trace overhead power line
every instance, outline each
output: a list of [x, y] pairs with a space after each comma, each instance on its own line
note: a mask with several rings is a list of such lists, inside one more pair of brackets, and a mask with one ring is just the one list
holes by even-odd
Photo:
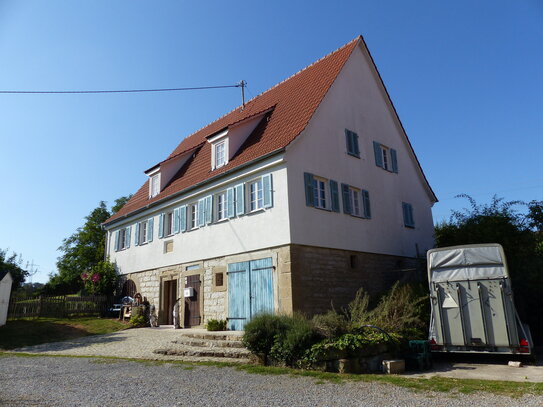
[[93, 94], [116, 93], [132, 93], [155, 92], [187, 91], [196, 90], [231, 88], [244, 87], [245, 85], [244, 80], [239, 83], [234, 85], [207, 86], [195, 87], [173, 88], [142, 89], [112, 90], [77, 90], [55, 91], [47, 90], [37, 91], [33, 90], [29, 91], [17, 90], [0, 90], [0, 94]]

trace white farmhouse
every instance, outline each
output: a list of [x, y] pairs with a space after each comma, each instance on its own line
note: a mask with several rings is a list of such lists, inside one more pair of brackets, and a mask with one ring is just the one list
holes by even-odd
[[182, 323], [187, 327], [200, 326], [210, 319], [228, 319], [230, 329], [241, 329], [251, 316], [263, 311], [280, 313], [303, 312], [310, 315], [346, 305], [361, 286], [373, 294], [389, 288], [394, 281], [412, 278], [418, 257], [434, 246], [431, 207], [437, 200], [423, 172], [362, 37], [354, 40], [275, 86], [183, 140], [168, 158], [146, 171], [148, 180], [121, 210], [104, 223], [107, 234], [107, 254], [128, 283], [158, 307], [162, 323], [171, 323], [171, 310], [177, 298], [181, 298]]

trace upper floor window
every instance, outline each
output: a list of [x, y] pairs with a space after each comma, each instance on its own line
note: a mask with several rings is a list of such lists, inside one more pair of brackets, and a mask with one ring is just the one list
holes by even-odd
[[174, 234], [173, 233], [174, 220], [173, 211], [172, 212], [168, 212], [166, 213], [165, 222], [165, 228], [164, 228], [166, 237], [167, 236]]
[[250, 183], [249, 194], [250, 192], [250, 211], [254, 211], [263, 208], [263, 193], [262, 180], [261, 178], [257, 180]]
[[226, 164], [226, 141], [224, 140], [219, 142], [214, 145], [215, 155], [215, 168], [218, 168]]
[[227, 209], [226, 192], [222, 192], [216, 195], [216, 220], [219, 221], [227, 218]]
[[115, 251], [118, 251], [126, 249], [130, 247], [130, 236], [131, 228], [129, 225], [128, 227], [120, 229], [115, 232]]
[[391, 172], [398, 173], [397, 153], [395, 149], [390, 148], [375, 141], [373, 142], [374, 148], [374, 152], [376, 165], [386, 170]]
[[415, 227], [415, 223], [413, 215], [413, 208], [411, 204], [410, 203], [402, 202], [403, 219], [405, 228], [406, 227], [413, 228]]
[[199, 204], [196, 203], [189, 205], [189, 229], [194, 229], [198, 227], [198, 205]]
[[367, 218], [371, 218], [371, 212], [369, 194], [367, 190], [359, 189], [346, 184], [341, 184], [343, 199], [343, 209], [344, 213], [359, 217]]
[[151, 198], [157, 196], [160, 192], [160, 173], [157, 173], [151, 177], [150, 186], [150, 196]]
[[327, 184], [326, 180], [319, 178], [314, 178], [313, 183], [314, 203], [314, 207], [326, 209], [327, 207], [327, 187], [326, 189]]
[[151, 242], [153, 238], [153, 225], [155, 219], [152, 218], [136, 223], [135, 228], [136, 226], [135, 235], [135, 245], [142, 245]]
[[347, 152], [350, 155], [360, 158], [360, 154], [358, 137], [357, 133], [351, 131], [347, 129], [345, 129]]

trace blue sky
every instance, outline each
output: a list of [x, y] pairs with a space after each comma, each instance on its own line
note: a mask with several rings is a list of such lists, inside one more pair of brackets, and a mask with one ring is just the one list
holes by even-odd
[[[465, 192], [485, 204], [495, 193], [509, 200], [543, 200], [543, 174], [540, 170], [540, 157], [543, 150], [543, 4], [538, 0], [510, 1], [344, 1], [324, 2], [278, 1], [271, 2], [237, 1], [95, 1], [89, 2], [0, 0], [0, 90], [132, 89], [234, 84], [244, 78], [248, 83], [249, 96], [254, 96], [361, 34], [365, 38], [425, 172], [440, 201], [434, 208], [434, 220], [447, 219], [452, 208], [464, 208], [468, 202], [453, 197]], [[54, 269], [62, 239], [72, 234], [101, 199], [111, 203], [120, 196], [135, 192], [145, 179], [143, 171], [165, 158], [183, 138], [241, 103], [238, 88], [192, 92], [98, 95], [0, 95], [0, 168], [3, 182], [0, 197], [0, 247], [21, 253], [25, 260], [34, 261], [39, 271], [32, 279], [43, 283]]]

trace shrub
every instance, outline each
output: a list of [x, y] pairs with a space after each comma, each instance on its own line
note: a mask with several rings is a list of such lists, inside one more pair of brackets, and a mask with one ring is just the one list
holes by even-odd
[[374, 330], [371, 328], [361, 328], [355, 333], [347, 333], [334, 340], [326, 340], [313, 345], [306, 353], [304, 357], [304, 362], [309, 364], [317, 363], [326, 360], [362, 356], [371, 356], [386, 352], [396, 352], [400, 347], [403, 339], [397, 334], [389, 334]]
[[227, 328], [227, 322], [226, 320], [222, 320], [210, 319], [207, 323], [206, 327], [208, 331], [225, 331]]
[[428, 305], [427, 296], [417, 291], [416, 287], [412, 285], [401, 285], [397, 282], [388, 293], [382, 297], [377, 306], [371, 314], [371, 324], [375, 325], [390, 333], [396, 333], [401, 335], [408, 339], [423, 339], [426, 335], [426, 329], [428, 322], [428, 317], [426, 311]]
[[326, 312], [328, 313], [315, 315], [312, 320], [314, 326], [318, 333], [324, 337], [324, 338], [331, 339], [338, 337], [348, 332], [349, 327], [348, 322], [345, 315], [338, 313], [333, 310]]
[[270, 352], [270, 357], [276, 361], [289, 366], [294, 366], [304, 355], [309, 348], [323, 338], [318, 333], [311, 322], [299, 314], [291, 317], [282, 317], [287, 329], [275, 335], [273, 346]]
[[357, 292], [355, 298], [349, 304], [347, 308], [347, 314], [350, 320], [351, 326], [360, 326], [364, 325], [371, 324], [371, 313], [368, 309], [370, 300], [369, 296], [362, 287]]
[[130, 322], [131, 327], [135, 328], [147, 326], [147, 323], [144, 315], [139, 314], [141, 315], [132, 315], [129, 322]]
[[284, 317], [265, 313], [256, 316], [249, 322], [245, 326], [245, 331], [243, 337], [243, 343], [245, 347], [255, 354], [263, 354], [266, 359], [269, 354], [274, 343], [275, 337], [285, 331], [287, 327]]

